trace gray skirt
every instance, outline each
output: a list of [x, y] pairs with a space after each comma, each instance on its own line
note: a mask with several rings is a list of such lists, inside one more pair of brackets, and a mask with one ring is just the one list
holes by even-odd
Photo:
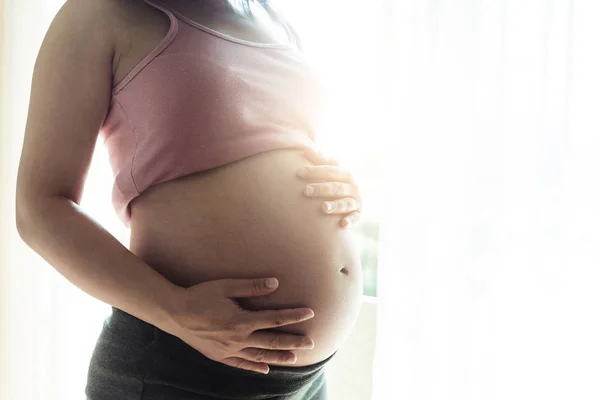
[[215, 399], [236, 400], [326, 400], [326, 387], [324, 366], [333, 356], [319, 363], [303, 367], [285, 367], [271, 366], [267, 375], [230, 367], [209, 359], [178, 338], [119, 309], [112, 307], [112, 313], [105, 321], [94, 349], [89, 367], [85, 392], [88, 400], [211, 400]]

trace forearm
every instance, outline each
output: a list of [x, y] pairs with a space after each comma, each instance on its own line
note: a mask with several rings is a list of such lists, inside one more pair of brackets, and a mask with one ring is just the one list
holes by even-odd
[[50, 197], [27, 207], [17, 205], [17, 223], [20, 235], [25, 242], [69, 281], [88, 294], [103, 302], [112, 305], [165, 330], [172, 322], [171, 318], [176, 302], [176, 296], [182, 288], [173, 284], [132, 253], [108, 232], [87, 215], [77, 204], [63, 197]]

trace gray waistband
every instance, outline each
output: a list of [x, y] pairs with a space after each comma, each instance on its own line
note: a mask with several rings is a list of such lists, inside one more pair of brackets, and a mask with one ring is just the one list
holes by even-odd
[[107, 319], [107, 326], [115, 332], [126, 337], [125, 339], [142, 344], [153, 344], [156, 355], [153, 366], [154, 374], [147, 378], [161, 380], [165, 384], [171, 384], [177, 386], [189, 386], [191, 391], [194, 386], [203, 385], [201, 389], [210, 392], [218, 388], [218, 393], [226, 398], [236, 398], [243, 393], [245, 399], [251, 399], [253, 394], [262, 394], [256, 399], [267, 398], [265, 396], [283, 396], [295, 393], [310, 385], [322, 376], [325, 364], [332, 359], [335, 354], [320, 362], [312, 365], [299, 367], [291, 367], [271, 366], [267, 375], [230, 367], [210, 359], [178, 338], [119, 309], [113, 307], [112, 315]]

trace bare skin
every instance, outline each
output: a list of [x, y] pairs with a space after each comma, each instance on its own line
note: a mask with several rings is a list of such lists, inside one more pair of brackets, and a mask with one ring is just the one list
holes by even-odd
[[[310, 164], [296, 152], [278, 151], [265, 153], [216, 169], [155, 186], [137, 198], [132, 205], [131, 247], [126, 249], [78, 206], [99, 129], [110, 107], [110, 91], [165, 35], [170, 25], [166, 15], [138, 0], [69, 0], [56, 17], [43, 43], [34, 72], [30, 107], [17, 186], [17, 226], [24, 241], [74, 284], [93, 296], [172, 333], [211, 358], [232, 366], [266, 373], [268, 365], [308, 365], [330, 355], [344, 339], [357, 314], [360, 295], [360, 267], [347, 231], [339, 228], [339, 215], [324, 216], [315, 210], [320, 202], [303, 197], [304, 186], [295, 174], [298, 167]], [[246, 23], [217, 12], [185, 15], [221, 32], [255, 42], [270, 42], [270, 32], [249, 29]], [[333, 210], [341, 213], [353, 210], [349, 200], [341, 200]], [[262, 277], [277, 276], [278, 288], [267, 288]], [[191, 2], [173, 1], [183, 14]], [[254, 228], [238, 223], [253, 220]], [[266, 311], [246, 311], [242, 306]], [[350, 185], [343, 188], [352, 197]], [[328, 190], [315, 185], [318, 192]], [[287, 207], [276, 207], [282, 201]]]
[[270, 295], [246, 300], [241, 303], [247, 309], [263, 309], [308, 307], [315, 311], [315, 317], [306, 322], [281, 328], [284, 332], [307, 335], [316, 343], [314, 349], [297, 352], [297, 366], [312, 364], [328, 357], [339, 347], [352, 327], [360, 302], [362, 286], [360, 260], [349, 231], [338, 227], [338, 216], [322, 216], [318, 206], [319, 200], [306, 200], [302, 195], [303, 183], [292, 175], [298, 167], [307, 163], [300, 153], [292, 151], [276, 151], [261, 154], [202, 174], [196, 174], [152, 187], [135, 200], [132, 205], [131, 250], [172, 281], [184, 287], [211, 280], [227, 278], [256, 278], [264, 276], [277, 276], [281, 289]]

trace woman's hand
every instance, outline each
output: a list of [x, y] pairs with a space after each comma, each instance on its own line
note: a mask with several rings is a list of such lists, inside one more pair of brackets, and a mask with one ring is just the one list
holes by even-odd
[[317, 165], [303, 167], [298, 170], [298, 176], [305, 180], [313, 181], [304, 188], [304, 195], [312, 197], [320, 197], [332, 199], [324, 202], [321, 207], [322, 212], [329, 214], [342, 214], [343, 218], [340, 221], [340, 226], [345, 228], [359, 220], [362, 205], [360, 196], [357, 185], [351, 173], [340, 167], [337, 161], [327, 157], [316, 148], [306, 148], [304, 154], [308, 160]]
[[269, 279], [227, 279], [204, 282], [187, 288], [183, 288], [175, 302], [177, 305], [172, 317], [175, 324], [168, 331], [212, 360], [234, 367], [267, 374], [269, 370], [268, 364], [293, 365], [296, 361], [296, 356], [291, 350], [312, 349], [315, 345], [309, 337], [263, 330], [301, 322], [314, 317], [314, 312], [308, 308], [250, 311], [243, 309], [234, 299], [267, 295], [275, 291], [278, 285], [277, 278]]

